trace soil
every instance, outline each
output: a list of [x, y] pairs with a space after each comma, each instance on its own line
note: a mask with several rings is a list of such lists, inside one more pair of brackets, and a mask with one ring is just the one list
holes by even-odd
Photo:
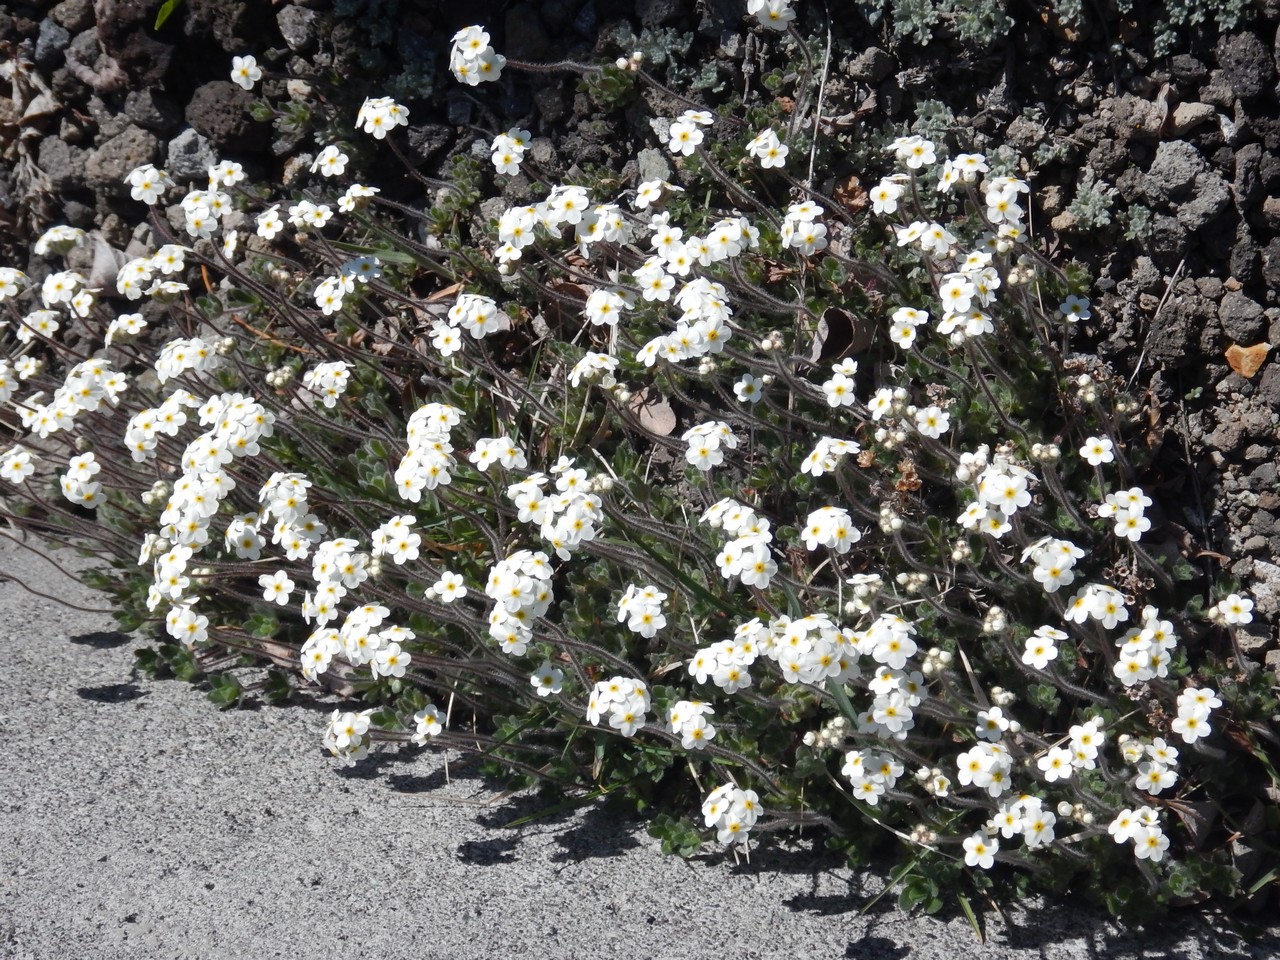
[[[1156, 6], [1072, 30], [1020, 4], [1013, 31], [986, 50], [941, 35], [925, 46], [898, 41], [852, 12], [834, 20], [827, 113], [870, 130], [902, 131], [919, 115], [935, 117], [948, 147], [988, 151], [1004, 143], [1035, 161], [1033, 228], [1060, 261], [1077, 260], [1095, 277], [1093, 318], [1085, 332], [1099, 360], [1144, 388], [1152, 415], [1146, 441], [1161, 448], [1151, 475], [1141, 479], [1163, 507], [1165, 529], [1214, 572], [1216, 564], [1238, 578], [1256, 600], [1256, 619], [1242, 641], [1248, 656], [1280, 669], [1280, 491], [1275, 458], [1280, 369], [1270, 345], [1280, 344], [1280, 112], [1277, 108], [1280, 0], [1263, 0], [1241, 28], [1222, 35], [1203, 25], [1186, 29], [1171, 54], [1154, 56]], [[0, 54], [31, 64], [23, 88], [0, 100], [0, 261], [39, 279], [50, 267], [28, 249], [45, 226], [65, 222], [91, 232], [84, 268], [145, 253], [151, 235], [121, 178], [139, 163], [155, 162], [184, 183], [200, 181], [214, 159], [238, 159], [254, 180], [286, 184], [310, 159], [313, 139], [249, 115], [253, 96], [228, 81], [231, 56], [252, 53], [269, 69], [266, 92], [303, 101], [318, 95], [354, 109], [365, 95], [393, 94], [412, 109], [407, 143], [421, 174], [439, 177], [450, 159], [516, 122], [534, 132], [533, 157], [553, 175], [569, 177], [589, 166], [610, 167], [632, 183], [663, 168], [663, 156], [640, 148], [652, 139], [648, 120], [672, 105], [643, 99], [612, 113], [596, 107], [569, 73], [523, 74], [483, 89], [462, 88], [448, 76], [445, 62], [452, 32], [481, 20], [508, 57], [606, 63], [623, 51], [607, 39], [622, 30], [668, 41], [678, 52], [656, 74], [689, 64], [734, 90], [750, 82], [759, 48], [737, 0], [548, 0], [539, 3], [347, 0], [273, 3], [185, 0], [158, 32], [151, 0], [66, 0], [54, 6], [10, 2], [0, 12]], [[1113, 191], [1106, 217], [1081, 217], [1077, 199], [1093, 178], [1094, 190]], [[420, 202], [425, 188], [411, 177], [389, 172], [389, 195]], [[824, 31], [819, 5], [800, 1], [798, 27]], [[528, 187], [515, 177], [505, 189], [509, 199]]]

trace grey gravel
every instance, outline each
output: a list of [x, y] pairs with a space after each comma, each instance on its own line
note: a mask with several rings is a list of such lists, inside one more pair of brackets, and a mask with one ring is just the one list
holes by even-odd
[[134, 677], [130, 664], [142, 642], [114, 632], [108, 615], [67, 609], [18, 585], [95, 608], [102, 600], [0, 535], [0, 644], [6, 653], [0, 719], [0, 958], [357, 958], [625, 957], [642, 958], [1011, 958], [1045, 960], [1171, 956], [1181, 959], [1274, 957], [1280, 945], [1275, 935], [1251, 941], [1198, 920], [1139, 934], [1067, 905], [1015, 912], [1012, 925], [989, 915], [983, 947], [963, 918], [905, 917], [885, 899], [864, 917], [857, 912], [880, 887], [874, 875], [854, 875], [805, 846], [757, 851], [748, 864], [715, 853], [688, 863], [663, 854], [642, 829], [596, 809], [549, 817], [512, 830], [502, 824], [538, 809], [527, 797], [495, 802], [494, 787], [432, 754], [385, 755], [347, 771], [318, 747], [326, 706], [219, 711], [188, 684]]

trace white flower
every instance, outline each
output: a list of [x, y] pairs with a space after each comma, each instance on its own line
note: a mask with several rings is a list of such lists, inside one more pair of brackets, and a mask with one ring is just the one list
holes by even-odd
[[1079, 451], [1080, 456], [1091, 465], [1096, 466], [1111, 462], [1115, 459], [1113, 449], [1113, 442], [1107, 438], [1089, 437]]
[[231, 74], [231, 80], [247, 91], [252, 90], [254, 86], [262, 77], [262, 72], [253, 56], [234, 56]]

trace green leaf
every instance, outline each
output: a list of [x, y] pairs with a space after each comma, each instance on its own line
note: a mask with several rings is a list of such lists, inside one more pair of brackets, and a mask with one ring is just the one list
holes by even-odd
[[209, 678], [211, 689], [207, 696], [209, 700], [224, 710], [237, 704], [243, 695], [244, 691], [238, 680], [230, 674], [221, 674]]
[[261, 687], [262, 693], [267, 702], [273, 704], [280, 704], [288, 702], [292, 698], [294, 689], [285, 672], [276, 668], [271, 668], [267, 672]]
[[202, 672], [191, 652], [183, 648], [172, 646], [173, 653], [169, 655], [169, 661], [175, 677], [186, 682], [196, 682], [202, 676]]
[[262, 638], [269, 638], [274, 636], [280, 631], [280, 624], [276, 617], [265, 614], [255, 614], [243, 623], [245, 630], [255, 637]]
[[153, 679], [162, 674], [167, 668], [167, 663], [163, 660], [158, 651], [152, 648], [139, 650], [134, 652], [135, 668]]
[[158, 31], [162, 28], [176, 9], [182, 4], [183, 0], [165, 0], [158, 10], [154, 24], [154, 29]]
[[967, 896], [962, 893], [958, 893], [957, 896], [959, 903], [969, 922], [977, 938], [980, 943], [985, 943], [985, 937], [978, 919]]

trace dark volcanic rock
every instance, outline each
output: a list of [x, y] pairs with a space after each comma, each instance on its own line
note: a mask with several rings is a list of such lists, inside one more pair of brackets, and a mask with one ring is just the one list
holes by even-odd
[[250, 118], [247, 107], [253, 98], [251, 94], [229, 80], [219, 80], [204, 84], [195, 91], [185, 113], [187, 122], [218, 149], [237, 151], [249, 151], [265, 147], [268, 139], [268, 129]]

